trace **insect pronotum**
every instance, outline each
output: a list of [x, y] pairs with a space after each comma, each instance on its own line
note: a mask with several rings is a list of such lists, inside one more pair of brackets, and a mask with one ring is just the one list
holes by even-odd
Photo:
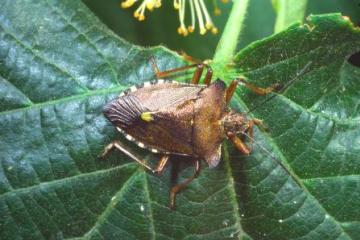
[[[207, 64], [195, 64], [162, 72], [161, 73], [153, 61], [153, 66], [157, 80], [152, 82], [146, 82], [137, 87], [133, 86], [105, 106], [103, 112], [106, 118], [115, 125], [117, 130], [123, 133], [128, 140], [136, 143], [139, 147], [148, 149], [152, 152], [160, 154], [160, 159], [156, 168], [153, 168], [126, 149], [117, 139], [105, 147], [102, 157], [108, 154], [112, 149], [116, 148], [152, 172], [160, 174], [164, 168], [171, 155], [184, 155], [192, 158], [195, 166], [195, 173], [183, 182], [172, 187], [170, 193], [170, 208], [174, 208], [176, 194], [187, 186], [200, 172], [200, 161], [204, 160], [210, 168], [217, 167], [221, 158], [221, 147], [224, 140], [229, 139], [242, 154], [250, 154], [251, 150], [239, 136], [247, 136], [253, 143], [253, 125], [262, 126], [262, 121], [255, 118], [249, 119], [247, 113], [239, 113], [234, 111], [229, 107], [229, 103], [239, 83], [260, 95], [264, 95], [275, 90], [284, 90], [289, 84], [285, 88], [276, 85], [266, 88], [260, 88], [240, 78], [233, 80], [228, 87], [219, 79], [211, 83], [212, 75], [212, 70]], [[163, 79], [175, 73], [187, 70], [191, 68], [196, 68], [190, 84]], [[207, 69], [203, 84], [199, 84], [204, 67]], [[264, 102], [272, 99], [268, 98]], [[296, 80], [294, 78], [290, 83]], [[308, 64], [302, 71], [307, 68]]]

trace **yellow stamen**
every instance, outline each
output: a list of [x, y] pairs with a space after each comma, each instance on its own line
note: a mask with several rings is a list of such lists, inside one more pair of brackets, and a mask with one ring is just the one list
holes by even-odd
[[191, 29], [191, 31], [189, 30], [191, 32], [193, 32], [195, 28], [195, 16], [194, 5], [193, 0], [190, 0], [190, 4], [191, 16], [191, 25], [187, 28]]
[[204, 25], [203, 16], [202, 14], [200, 5], [198, 0], [193, 0], [195, 4], [194, 3], [195, 7], [195, 8], [198, 19], [200, 31], [200, 34], [203, 35], [206, 33], [206, 29]]
[[178, 12], [179, 10], [180, 27], [178, 29], [178, 33], [183, 36], [187, 36], [188, 35], [188, 31], [186, 27], [184, 22], [185, 16], [185, 6], [186, 8], [185, 1], [187, 0], [178, 0], [179, 7]]
[[217, 34], [218, 33], [218, 29], [216, 27], [212, 27], [211, 30], [212, 34]]
[[[186, 36], [190, 33], [194, 32], [197, 23], [198, 25], [200, 34], [202, 35], [209, 31], [215, 34], [219, 31], [218, 30], [213, 23], [204, 1], [205, 0], [173, 0], [173, 5], [176, 10], [179, 11], [179, 15], [180, 25], [177, 30], [180, 35]], [[122, 0], [121, 7], [126, 8], [132, 7], [136, 3], [141, 2], [137, 8], [134, 12], [134, 16], [137, 20], [142, 21], [146, 19], [145, 12], [147, 10], [152, 11], [156, 8], [161, 7], [162, 0]], [[186, 2], [189, 2], [190, 6], [191, 14], [191, 24], [187, 25], [185, 22], [185, 18]], [[214, 10], [215, 15], [220, 15], [221, 11], [217, 6], [216, 0], [212, 0], [213, 4]], [[224, 2], [228, 2], [228, 0], [221, 0]]]
[[132, 6], [137, 0], [126, 0], [126, 1], [121, 3], [121, 7], [124, 8], [128, 8]]
[[214, 14], [217, 16], [221, 15], [221, 11], [217, 6], [214, 10]]
[[181, 0], [174, 0], [174, 8], [177, 10], [181, 9], [180, 8], [180, 2], [179, 1]]
[[[147, 9], [151, 11], [155, 9], [153, 8], [157, 8], [161, 7], [161, 0], [143, 0], [141, 4], [139, 6], [135, 11], [134, 13], [134, 17], [140, 21], [146, 20], [145, 19], [145, 10]], [[121, 3], [121, 7], [123, 8], [127, 8], [130, 7], [139, 0], [125, 0]]]
[[156, 0], [155, 4], [155, 8], [157, 8], [161, 7], [161, 0]]
[[146, 8], [151, 11], [153, 10], [155, 6], [154, 2], [149, 2], [146, 4]]
[[140, 21], [141, 21], [145, 20], [145, 15], [139, 11], [137, 9], [134, 13], [134, 17]]
[[210, 16], [206, 8], [206, 6], [203, 1], [204, 0], [200, 0], [200, 4], [202, 9], [203, 14], [204, 13], [206, 21], [205, 25], [206, 29], [210, 30], [213, 26], [213, 24]]

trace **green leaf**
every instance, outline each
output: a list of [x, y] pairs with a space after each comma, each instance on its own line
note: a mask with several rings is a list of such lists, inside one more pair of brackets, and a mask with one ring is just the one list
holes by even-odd
[[276, 33], [281, 31], [285, 29], [295, 22], [302, 22], [305, 16], [306, 8], [307, 4], [307, 0], [272, 0], [272, 3], [275, 10], [277, 14], [275, 26], [275, 31]]
[[[236, 58], [238, 64], [245, 76], [256, 84], [266, 86], [276, 82], [285, 83], [294, 78], [307, 63], [311, 62], [310, 68], [283, 94], [255, 110], [253, 116], [264, 120], [269, 129], [270, 134], [258, 134], [257, 139], [272, 155], [256, 150], [245, 161], [240, 157], [231, 161], [238, 199], [243, 214], [242, 221], [244, 230], [254, 238], [285, 239], [357, 239], [359, 235], [360, 175], [360, 132], [359, 89], [360, 69], [346, 62], [350, 55], [360, 50], [360, 31], [345, 18], [335, 15], [310, 16], [306, 25], [295, 25], [277, 35], [253, 44], [239, 53]], [[264, 100], [246, 91], [241, 91], [238, 96], [238, 102], [250, 109], [260, 104]], [[287, 171], [277, 163], [276, 159], [282, 161]]]
[[[153, 79], [153, 73], [149, 63], [150, 57], [155, 56], [160, 69], [168, 69], [185, 64], [178, 56], [161, 47], [148, 49], [140, 48], [125, 42], [110, 31], [79, 1], [70, 0], [24, 1], [5, 0], [0, 3], [0, 196], [0, 233], [1, 239], [189, 239], [281, 239], [292, 238], [335, 239], [340, 233], [343, 239], [355, 239], [359, 231], [358, 206], [359, 164], [356, 157], [359, 153], [359, 110], [354, 106], [357, 100], [360, 70], [346, 63], [346, 56], [358, 50], [360, 33], [338, 15], [311, 18], [309, 27], [294, 26], [289, 30], [254, 44], [240, 53], [238, 62], [243, 74], [255, 82], [267, 85], [277, 80], [285, 82], [311, 60], [310, 72], [301, 77], [286, 93], [253, 114], [264, 119], [270, 130], [270, 134], [255, 133], [256, 139], [291, 170], [292, 177], [256, 145], [250, 157], [244, 157], [227, 145], [224, 150], [223, 160], [218, 168], [210, 170], [205, 167], [199, 178], [177, 197], [177, 211], [168, 210], [168, 192], [171, 185], [171, 172], [170, 167], [159, 177], [145, 171], [127, 157], [118, 152], [103, 160], [97, 158], [106, 144], [118, 138], [127, 143], [104, 118], [101, 111], [104, 104], [132, 85]], [[240, 89], [233, 103], [245, 108], [263, 100]], [[157, 157], [128, 143], [130, 149], [155, 165]], [[178, 168], [185, 168], [180, 174], [180, 181], [193, 172], [184, 162]], [[174, 159], [171, 166], [182, 163], [184, 159]], [[296, 185], [293, 176], [302, 184]]]

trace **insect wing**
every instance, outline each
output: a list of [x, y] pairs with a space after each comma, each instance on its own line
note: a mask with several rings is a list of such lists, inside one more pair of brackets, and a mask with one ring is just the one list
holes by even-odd
[[[192, 137], [192, 126], [194, 111], [194, 103], [204, 86], [186, 84], [170, 83], [162, 83], [152, 85], [144, 84], [144, 87], [136, 89], [122, 96], [108, 104], [104, 110], [105, 116], [115, 125], [121, 128], [127, 134], [136, 141], [139, 146], [166, 153], [171, 153], [189, 155], [193, 154], [191, 141]], [[148, 118], [147, 120], [141, 119], [143, 112]]]
[[154, 112], [174, 106], [180, 105], [188, 100], [194, 99], [198, 98], [199, 92], [206, 87], [205, 86], [173, 82], [164, 82], [160, 79], [159, 82], [154, 84], [144, 83], [144, 87], [140, 88], [130, 93], [137, 97], [143, 105], [145, 107]]
[[140, 117], [143, 112], [148, 110], [143, 106], [138, 98], [132, 95], [127, 95], [118, 98], [112, 101], [105, 106], [103, 110], [103, 113], [108, 120], [115, 125], [123, 129], [128, 129], [135, 125], [139, 121]]
[[141, 88], [130, 94], [133, 94], [138, 97], [145, 108], [149, 109], [151, 116], [153, 120], [148, 122], [143, 122], [134, 129], [130, 130], [129, 134], [139, 141], [143, 142], [148, 147], [157, 149], [162, 152], [166, 152], [178, 154], [191, 155], [193, 154], [192, 138], [192, 123], [194, 119], [194, 102], [198, 99], [200, 91], [205, 88], [205, 86], [186, 84], [164, 82], [166, 83], [155, 84], [148, 87]]

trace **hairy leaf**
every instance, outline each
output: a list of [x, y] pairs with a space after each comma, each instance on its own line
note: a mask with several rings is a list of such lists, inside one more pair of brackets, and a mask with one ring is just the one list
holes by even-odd
[[[244, 161], [232, 159], [231, 163], [236, 184], [236, 190], [243, 215], [242, 221], [245, 231], [255, 238], [278, 239], [357, 239], [359, 231], [360, 179], [360, 112], [358, 107], [360, 94], [359, 89], [360, 69], [347, 63], [349, 56], [360, 49], [360, 32], [358, 28], [354, 28], [347, 18], [335, 15], [311, 16], [305, 26], [294, 25], [282, 33], [253, 44], [238, 54], [237, 63], [246, 77], [259, 85], [267, 86], [276, 82], [286, 84], [304, 69], [304, 65], [311, 64], [298, 78], [296, 82], [281, 95], [261, 106], [264, 100], [248, 92], [243, 92], [241, 100], [252, 110], [255, 106], [254, 116], [264, 120], [271, 133], [259, 135], [257, 140], [272, 153], [266, 153], [258, 147], [251, 156]], [[284, 166], [277, 163], [280, 159]]]

